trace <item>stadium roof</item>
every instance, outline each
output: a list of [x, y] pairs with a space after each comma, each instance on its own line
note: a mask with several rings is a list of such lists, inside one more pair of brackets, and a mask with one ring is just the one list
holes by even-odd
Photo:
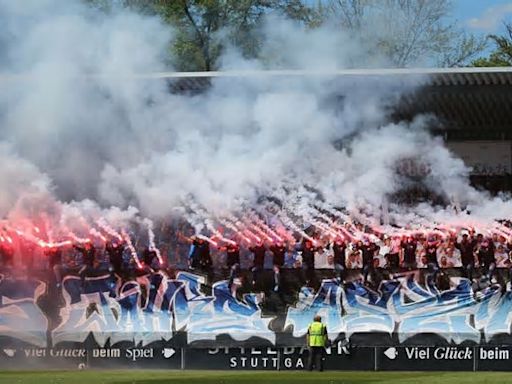
[[164, 78], [169, 79], [173, 92], [201, 91], [207, 88], [215, 78], [248, 78], [268, 77], [281, 78], [302, 77], [337, 78], [346, 82], [358, 83], [363, 82], [393, 84], [398, 87], [412, 85], [409, 92], [405, 92], [399, 103], [391, 113], [395, 120], [409, 120], [421, 113], [431, 113], [439, 118], [439, 124], [437, 128], [460, 137], [480, 135], [487, 138], [512, 138], [512, 68], [508, 67], [493, 68], [392, 69], [361, 69], [330, 71], [314, 71], [292, 70], [258, 71], [197, 72], [175, 73], [169, 72], [152, 74], [152, 78]]
[[[219, 78], [255, 78], [272, 77], [276, 80], [296, 77], [323, 78], [339, 80], [341, 94], [343, 84], [371, 84], [372, 87], [381, 84], [405, 88], [399, 103], [394, 106], [390, 114], [397, 120], [409, 120], [421, 113], [431, 113], [438, 117], [440, 124], [437, 128], [463, 137], [465, 132], [470, 136], [474, 136], [476, 132], [488, 138], [512, 138], [512, 67], [472, 68], [446, 68], [368, 69], [354, 69], [327, 71], [295, 70], [265, 70], [198, 72], [164, 72], [140, 74], [106, 74], [92, 75], [88, 77], [116, 77], [122, 80], [143, 79], [164, 79], [168, 81], [172, 93], [195, 93], [202, 92], [210, 87], [213, 80]], [[30, 76], [20, 75], [0, 75], [0, 81], [19, 80], [30, 80]]]
[[[360, 79], [390, 79], [405, 83], [413, 79], [415, 83], [419, 82], [424, 85], [437, 86], [472, 85], [512, 85], [512, 67], [469, 67], [465, 68], [401, 68], [379, 69], [355, 69], [333, 70], [256, 70], [193, 72], [168, 72], [134, 73], [125, 72], [93, 74], [84, 76], [88, 78], [103, 77], [125, 79], [165, 79], [182, 82], [183, 89], [194, 89], [208, 84], [213, 78], [253, 78], [272, 77], [276, 78], [293, 77], [318, 77], [331, 78], [335, 77], [355, 80]], [[0, 81], [19, 80], [29, 80], [37, 77], [37, 74], [0, 74]]]
[[465, 68], [430, 72], [421, 86], [414, 92], [403, 97], [395, 113], [396, 119], [409, 119], [420, 113], [434, 113], [440, 120], [440, 128], [459, 138], [481, 136], [485, 138], [512, 138], [512, 68]]
[[371, 78], [375, 79], [392, 78], [402, 81], [413, 79], [420, 82], [422, 78], [425, 85], [469, 85], [512, 84], [512, 67], [471, 67], [469, 68], [427, 68], [370, 69], [324, 70], [320, 71], [306, 70], [266, 70], [191, 72], [162, 72], [136, 76], [136, 77], [178, 79], [192, 87], [196, 84], [204, 83], [205, 79], [237, 77], [257, 78], [262, 77], [335, 77], [356, 79], [361, 78]]

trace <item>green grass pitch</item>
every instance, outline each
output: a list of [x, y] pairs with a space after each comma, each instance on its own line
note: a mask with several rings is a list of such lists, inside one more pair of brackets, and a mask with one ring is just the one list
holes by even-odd
[[113, 371], [80, 371], [34, 371], [26, 372], [4, 371], [0, 372], [0, 384], [7, 384], [148, 384], [180, 383], [193, 384], [202, 384], [215, 383], [219, 384], [268, 383], [283, 383], [298, 384], [305, 383], [314, 384], [327, 383], [331, 384], [340, 383], [348, 384], [357, 383], [404, 384], [409, 383], [448, 384], [465, 383], [463, 384], [486, 383], [493, 384], [510, 383], [512, 379], [512, 373], [494, 372], [374, 372], [303, 372], [297, 371], [293, 372], [231, 371], [139, 371], [135, 370]]

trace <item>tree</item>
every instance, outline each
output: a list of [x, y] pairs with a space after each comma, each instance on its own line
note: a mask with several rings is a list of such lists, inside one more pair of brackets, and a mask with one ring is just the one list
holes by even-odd
[[307, 28], [313, 29], [328, 24], [338, 26], [341, 33], [348, 33], [367, 50], [361, 50], [360, 62], [351, 61], [355, 67], [368, 65], [368, 57], [374, 58], [376, 53], [385, 59], [388, 66], [403, 67], [414, 65], [461, 66], [473, 59], [485, 48], [485, 39], [477, 38], [460, 30], [456, 24], [448, 21], [452, 0], [315, 0], [226, 0], [148, 0], [144, 1], [122, 0], [82, 0], [107, 12], [118, 6], [128, 7], [147, 14], [158, 15], [175, 29], [175, 35], [170, 47], [170, 61], [175, 69], [183, 71], [208, 71], [219, 69], [219, 59], [228, 46], [236, 47], [246, 58], [260, 58], [261, 49], [265, 35], [260, 28], [267, 15], [278, 14], [301, 23]]
[[308, 8], [299, 0], [176, 0], [171, 2], [155, 1], [155, 11], [162, 16], [165, 21], [177, 28], [178, 34], [173, 46], [175, 60], [173, 65], [181, 70], [202, 70], [206, 71], [215, 70], [218, 66], [218, 60], [227, 45], [231, 44], [239, 49], [245, 56], [252, 57], [257, 56], [259, 42], [258, 28], [264, 16], [273, 11], [294, 19], [307, 21], [309, 17]]
[[390, 64], [399, 67], [414, 65], [460, 66], [472, 59], [485, 48], [485, 39], [479, 39], [460, 30], [455, 23], [448, 22], [447, 18], [451, 9], [451, 2], [447, 0], [329, 0], [328, 5], [323, 8], [325, 18], [334, 20], [341, 28], [363, 39], [366, 45], [376, 50], [389, 60]]
[[489, 38], [493, 41], [497, 48], [486, 58], [480, 58], [474, 61], [471, 65], [478, 67], [491, 67], [512, 66], [512, 23], [503, 23], [507, 32], [503, 35], [490, 35]]

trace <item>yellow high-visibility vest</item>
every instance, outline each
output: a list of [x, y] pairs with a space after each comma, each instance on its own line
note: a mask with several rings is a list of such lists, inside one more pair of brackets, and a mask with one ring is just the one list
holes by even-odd
[[309, 335], [309, 347], [325, 347], [326, 343], [327, 334], [326, 333], [326, 328], [324, 324], [320, 322], [315, 321], [310, 324], [308, 329]]

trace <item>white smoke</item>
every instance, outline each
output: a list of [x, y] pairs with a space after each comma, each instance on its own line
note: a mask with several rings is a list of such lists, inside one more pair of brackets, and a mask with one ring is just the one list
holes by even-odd
[[4, 216], [14, 207], [20, 196], [20, 192], [29, 195], [37, 195], [41, 193], [46, 193], [50, 188], [50, 181], [48, 177], [40, 172], [34, 165], [16, 155], [11, 147], [4, 143], [0, 143], [0, 185], [2, 185], [0, 196], [0, 217]]
[[[9, 86], [0, 88], [0, 154], [2, 160], [0, 201], [3, 215], [19, 196], [35, 188], [54, 191], [57, 198], [65, 202], [64, 217], [76, 215], [76, 209], [93, 222], [113, 211], [112, 221], [125, 223], [138, 213], [154, 218], [167, 216], [177, 207], [195, 202], [216, 213], [236, 211], [255, 203], [259, 196], [279, 194], [283, 187], [298, 191], [303, 184], [318, 188], [328, 205], [344, 205], [356, 211], [366, 206], [378, 208], [385, 198], [404, 187], [396, 173], [396, 162], [407, 157], [419, 157], [430, 165], [432, 173], [423, 181], [449, 199], [454, 196], [468, 207], [484, 197], [468, 186], [466, 166], [426, 133], [427, 122], [420, 117], [411, 123], [391, 124], [387, 121], [387, 109], [410, 85], [398, 89], [380, 81], [378, 85], [341, 80], [327, 75], [277, 77], [267, 76], [216, 78], [210, 89], [199, 95], [172, 95], [161, 80], [138, 78], [134, 75], [167, 69], [165, 59], [173, 33], [156, 18], [138, 15], [126, 10], [103, 14], [76, 1], [38, 0], [21, 2], [0, 0], [0, 21], [6, 28], [7, 39], [1, 40], [0, 81]], [[334, 70], [356, 65], [374, 67], [384, 62], [377, 56], [370, 56], [360, 42], [328, 26], [309, 31], [287, 20], [273, 19], [266, 23], [260, 61], [243, 59], [233, 47], [221, 59], [223, 69], [291, 68], [317, 71]], [[311, 216], [306, 207], [313, 205], [315, 197], [300, 195], [299, 216]], [[340, 151], [333, 146], [335, 140], [345, 140], [345, 149]], [[136, 206], [124, 214], [120, 213], [130, 206]], [[104, 211], [112, 205], [120, 208]]]
[[[153, 82], [125, 81], [122, 77], [145, 71], [163, 70], [162, 57], [171, 33], [156, 20], [121, 11], [107, 16], [90, 10], [78, 1], [61, 2], [53, 0], [18, 2], [1, 0], [0, 5], [0, 21], [9, 38], [3, 41], [3, 50], [7, 56], [0, 64], [3, 82], [0, 92], [2, 139], [11, 143], [19, 155], [36, 164], [54, 181], [57, 194], [64, 199], [95, 197], [100, 174], [106, 160], [119, 164], [129, 164], [143, 158], [166, 138], [161, 132], [165, 127], [154, 122], [159, 114], [149, 104], [165, 95], [165, 84]], [[16, 76], [22, 77], [16, 82]]]

